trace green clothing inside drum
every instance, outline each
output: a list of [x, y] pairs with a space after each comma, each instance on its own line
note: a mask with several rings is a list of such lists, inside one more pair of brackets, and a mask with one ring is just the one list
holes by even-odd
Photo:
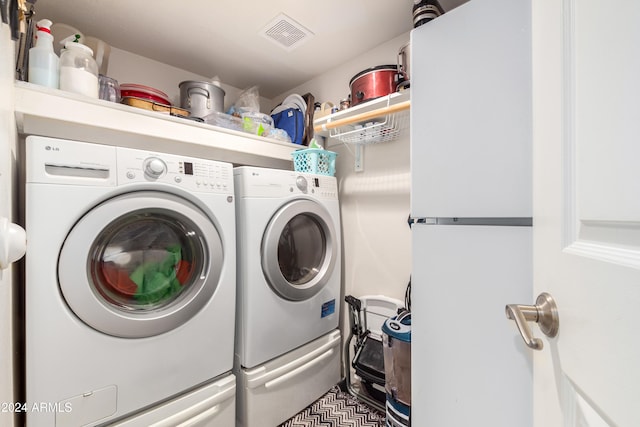
[[138, 286], [138, 290], [134, 296], [137, 301], [144, 304], [154, 304], [169, 299], [181, 290], [181, 285], [176, 276], [176, 267], [182, 258], [180, 246], [176, 246], [166, 247], [166, 257], [161, 261], [146, 262], [137, 267], [130, 275], [131, 280]]

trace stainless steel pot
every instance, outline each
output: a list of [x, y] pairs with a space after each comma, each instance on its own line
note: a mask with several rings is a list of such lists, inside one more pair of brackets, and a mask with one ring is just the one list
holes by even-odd
[[410, 42], [405, 43], [400, 49], [398, 53], [398, 70], [405, 73], [403, 77], [405, 81], [410, 81], [410, 66], [411, 50], [411, 46]]
[[219, 87], [210, 82], [196, 81], [184, 81], [179, 84], [180, 94], [180, 103], [181, 107], [189, 111], [192, 116], [202, 118], [214, 112], [224, 112], [224, 101], [225, 91]]

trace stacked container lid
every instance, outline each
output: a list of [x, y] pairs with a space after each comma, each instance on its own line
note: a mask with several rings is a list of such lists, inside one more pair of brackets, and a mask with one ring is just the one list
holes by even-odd
[[150, 87], [142, 85], [136, 84], [120, 84], [121, 97], [134, 97], [144, 99], [155, 102], [165, 105], [171, 105], [168, 95], [161, 91], [157, 89]]

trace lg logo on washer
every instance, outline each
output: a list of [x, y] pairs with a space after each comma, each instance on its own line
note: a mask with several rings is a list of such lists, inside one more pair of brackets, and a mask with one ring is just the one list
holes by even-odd
[[55, 147], [48, 145], [46, 147], [45, 145], [45, 150], [48, 151], [60, 151], [59, 147]]

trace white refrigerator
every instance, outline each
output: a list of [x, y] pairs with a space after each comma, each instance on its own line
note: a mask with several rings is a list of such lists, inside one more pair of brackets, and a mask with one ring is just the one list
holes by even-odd
[[411, 36], [411, 203], [413, 255], [412, 290], [412, 425], [423, 427], [467, 427], [472, 425], [497, 427], [532, 426], [532, 353], [525, 345], [514, 324], [505, 317], [505, 304], [532, 301], [532, 156], [530, 0], [473, 0], [414, 30]]

